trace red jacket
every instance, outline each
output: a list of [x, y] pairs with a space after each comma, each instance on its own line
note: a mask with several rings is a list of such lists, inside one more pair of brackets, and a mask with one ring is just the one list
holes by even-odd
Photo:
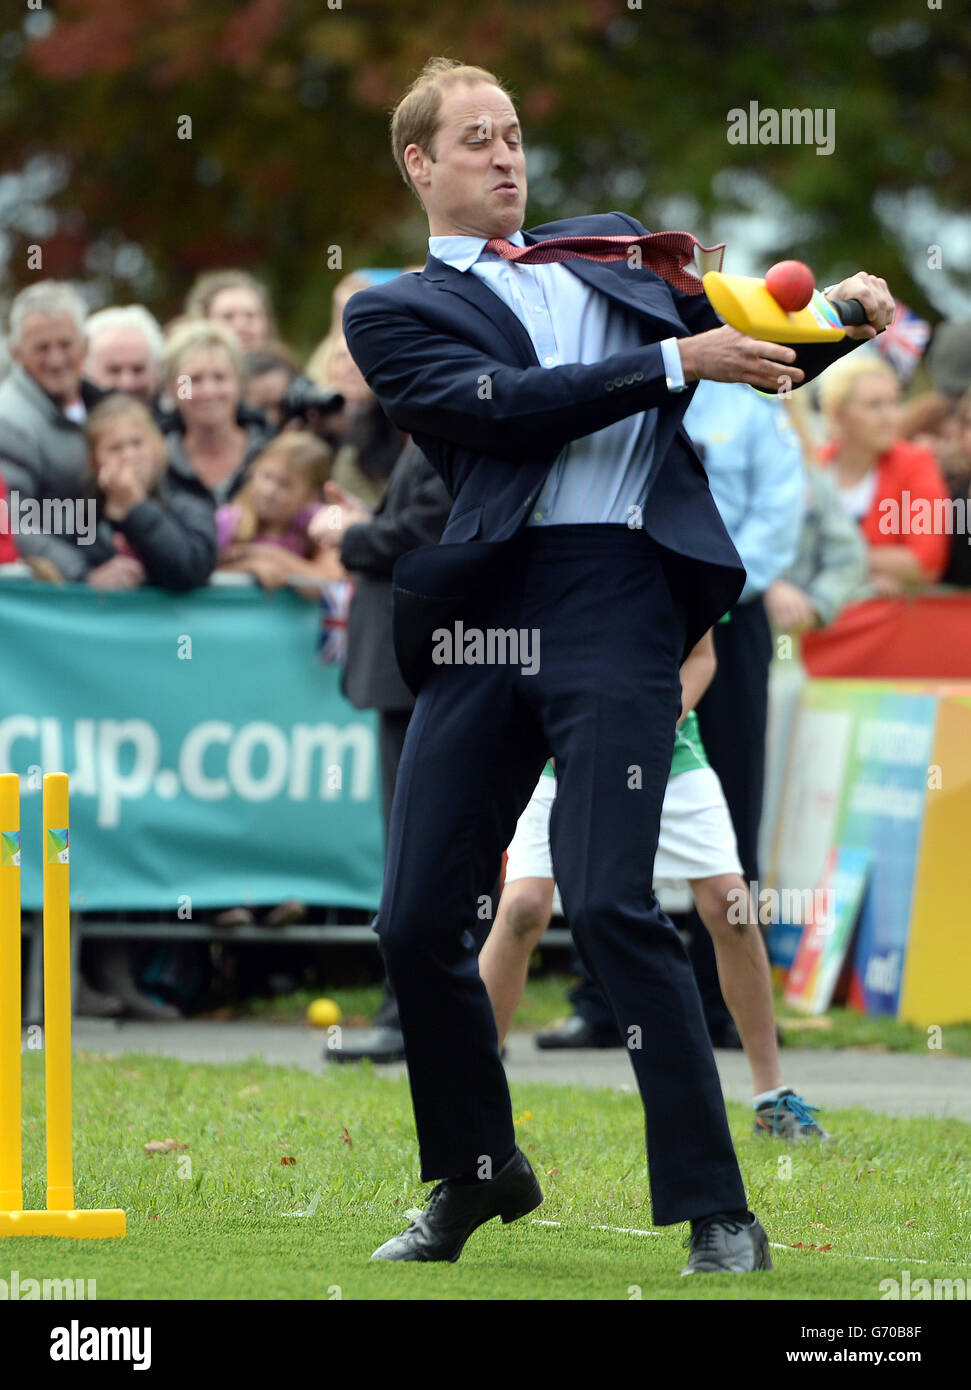
[[[938, 522], [950, 513], [950, 493], [933, 454], [926, 448], [904, 441], [897, 441], [876, 460], [877, 483], [872, 503], [859, 525], [868, 544], [872, 546], [903, 544], [914, 553], [928, 580], [937, 581], [947, 567], [952, 539]], [[820, 452], [823, 465], [831, 463], [838, 453], [838, 443], [825, 445]], [[940, 517], [934, 518], [934, 502], [939, 499], [946, 504], [947, 510], [938, 509]], [[914, 506], [926, 500], [930, 507]]]
[[18, 560], [18, 553], [12, 537], [9, 534], [9, 519], [7, 507], [7, 491], [2, 476], [0, 476], [0, 565]]

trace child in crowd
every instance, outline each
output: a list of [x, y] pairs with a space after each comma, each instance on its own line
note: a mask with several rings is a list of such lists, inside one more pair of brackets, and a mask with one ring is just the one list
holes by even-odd
[[346, 574], [333, 547], [320, 547], [310, 535], [309, 525], [323, 505], [323, 486], [329, 477], [333, 451], [315, 435], [304, 431], [288, 431], [278, 435], [252, 463], [246, 482], [235, 500], [216, 509], [216, 525], [221, 567], [250, 573], [266, 588], [275, 588], [304, 576], [310, 581], [304, 592], [319, 600], [319, 582], [345, 579]]
[[[323, 507], [323, 487], [329, 476], [333, 453], [321, 439], [307, 431], [286, 431], [277, 436], [251, 464], [247, 479], [234, 501], [217, 508], [216, 523], [221, 568], [251, 573], [265, 589], [274, 589], [290, 583], [312, 600], [320, 603], [322, 584], [348, 578], [333, 547], [320, 546], [309, 534], [310, 523]], [[265, 925], [286, 925], [306, 918], [306, 905], [291, 899], [270, 909], [263, 920]], [[252, 907], [240, 906], [218, 913], [213, 920], [219, 926], [248, 925], [256, 920]], [[298, 584], [301, 577], [308, 581], [304, 588]]]
[[[206, 583], [216, 561], [213, 509], [206, 491], [192, 479], [178, 479], [168, 473], [164, 441], [150, 410], [140, 399], [116, 392], [99, 401], [86, 421], [90, 491], [94, 499], [97, 522], [93, 544], [82, 548], [87, 562], [86, 583], [103, 590], [134, 589], [144, 584], [181, 592]], [[136, 943], [117, 940], [89, 943], [81, 962], [91, 981], [84, 983], [85, 1010], [103, 1015], [124, 1011], [128, 1016], [147, 1021], [178, 1019], [180, 1010], [143, 992], [138, 980]]]
[[90, 470], [95, 492], [98, 524], [95, 543], [87, 548], [89, 564], [86, 582], [95, 587], [118, 589], [148, 584], [171, 590], [186, 590], [206, 583], [216, 561], [213, 511], [207, 492], [191, 480], [168, 475], [164, 441], [148, 407], [139, 399], [117, 392], [105, 398], [92, 410], [86, 425]]

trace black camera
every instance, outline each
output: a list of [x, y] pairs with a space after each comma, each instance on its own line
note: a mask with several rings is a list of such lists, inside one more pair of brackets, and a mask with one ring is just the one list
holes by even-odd
[[345, 399], [341, 394], [321, 387], [303, 375], [297, 375], [293, 380], [280, 402], [281, 423], [285, 424], [293, 419], [301, 419], [305, 424], [309, 422], [310, 412], [316, 412], [319, 417], [336, 413], [344, 407]]

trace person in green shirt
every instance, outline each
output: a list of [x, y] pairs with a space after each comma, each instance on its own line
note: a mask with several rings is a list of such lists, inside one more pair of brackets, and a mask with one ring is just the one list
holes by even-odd
[[[815, 1110], [783, 1082], [774, 1016], [769, 963], [755, 908], [743, 878], [730, 816], [718, 778], [708, 762], [694, 709], [715, 673], [715, 652], [710, 630], [689, 654], [681, 669], [683, 704], [675, 738], [670, 774], [663, 804], [654, 873], [654, 888], [688, 883], [699, 915], [713, 938], [721, 988], [741, 1038], [753, 1077], [754, 1132], [793, 1140], [829, 1137], [812, 1115]], [[508, 849], [504, 884], [495, 921], [479, 957], [479, 971], [489, 993], [502, 1047], [525, 986], [529, 960], [557, 909], [561, 914], [549, 845], [549, 823], [556, 792], [556, 775], [552, 760], [546, 766]]]

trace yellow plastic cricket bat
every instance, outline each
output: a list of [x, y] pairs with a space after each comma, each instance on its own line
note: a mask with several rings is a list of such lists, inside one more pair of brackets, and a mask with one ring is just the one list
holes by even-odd
[[703, 277], [704, 289], [712, 306], [725, 323], [756, 339], [784, 343], [828, 342], [841, 340], [845, 335], [845, 326], [867, 323], [865, 311], [859, 300], [829, 301], [818, 290], [814, 290], [809, 304], [802, 310], [786, 312], [769, 292], [763, 279], [708, 271]]

